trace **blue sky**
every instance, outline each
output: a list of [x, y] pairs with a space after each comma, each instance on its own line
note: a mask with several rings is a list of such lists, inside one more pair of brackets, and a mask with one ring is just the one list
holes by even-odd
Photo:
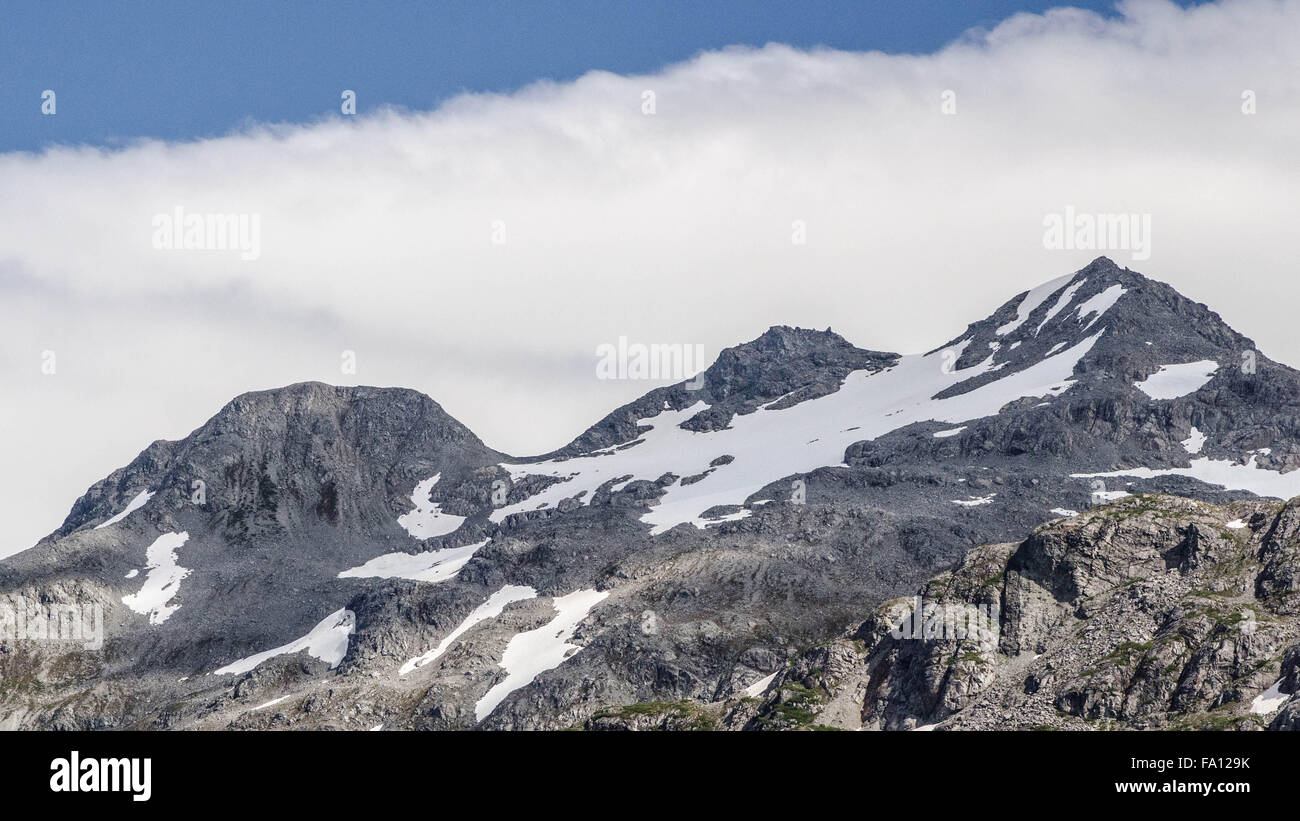
[[[879, 2], [760, 0], [733, 2], [578, 0], [562, 3], [505, 2], [501, 0], [438, 3], [250, 2], [217, 2], [5, 2], [0, 8], [0, 111], [0, 151], [40, 149], [54, 142], [111, 145], [137, 137], [184, 139], [221, 135], [250, 122], [302, 122], [337, 113], [341, 89], [357, 91], [359, 113], [387, 104], [425, 111], [461, 91], [509, 91], [541, 78], [568, 80], [594, 69], [625, 73], [650, 72], [703, 51], [734, 44], [782, 42], [795, 46], [930, 53], [974, 26], [991, 26], [1018, 11], [1037, 12], [1064, 4], [1111, 13], [1113, 2], [1035, 2], [1028, 0], [886, 0]], [[40, 115], [41, 93], [47, 88], [57, 92], [57, 116]]]

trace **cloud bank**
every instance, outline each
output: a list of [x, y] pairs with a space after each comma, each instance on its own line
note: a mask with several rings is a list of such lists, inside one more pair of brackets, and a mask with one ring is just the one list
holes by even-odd
[[[414, 387], [431, 395], [494, 447], [520, 455], [560, 446], [613, 407], [648, 390], [654, 383], [596, 379], [597, 347], [620, 339], [704, 346], [709, 357], [778, 323], [833, 329], [860, 346], [907, 352], [931, 348], [1020, 291], [1086, 264], [1098, 251], [1044, 248], [1044, 216], [1062, 212], [1150, 214], [1150, 258], [1136, 263], [1122, 250], [1110, 256], [1211, 305], [1273, 358], [1300, 364], [1293, 217], [1300, 192], [1300, 3], [1234, 0], [1190, 8], [1146, 0], [1121, 4], [1114, 20], [1070, 8], [1014, 17], [929, 55], [803, 51], [776, 44], [706, 53], [646, 77], [593, 72], [569, 84], [538, 83], [508, 95], [465, 95], [429, 112], [384, 111], [308, 124], [263, 126], [222, 138], [183, 143], [142, 142], [121, 150], [69, 147], [0, 156], [0, 479], [1, 555], [29, 546], [58, 525], [77, 495], [157, 438], [183, 437], [237, 393], [305, 380]], [[155, 217], [187, 213], [259, 215], [259, 254], [155, 248]]]

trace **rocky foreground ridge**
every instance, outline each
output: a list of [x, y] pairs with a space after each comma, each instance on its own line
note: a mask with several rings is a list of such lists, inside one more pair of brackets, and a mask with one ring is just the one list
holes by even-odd
[[[1300, 498], [1286, 503], [1240, 502], [1217, 506], [1173, 496], [1134, 496], [1041, 527], [1023, 542], [983, 546], [971, 552], [960, 566], [929, 581], [918, 592], [929, 619], [915, 636], [906, 634], [914, 599], [889, 601], [850, 634], [801, 653], [778, 674], [762, 697], [729, 707], [725, 724], [750, 729], [828, 728], [898, 730], [1041, 729], [1300, 729]], [[943, 614], [975, 606], [995, 614], [992, 630], [952, 631]]]

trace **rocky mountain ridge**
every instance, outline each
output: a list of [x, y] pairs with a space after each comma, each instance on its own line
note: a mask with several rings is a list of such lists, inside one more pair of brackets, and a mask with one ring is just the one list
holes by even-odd
[[[791, 672], [812, 649], [879, 640], [862, 626], [876, 606], [1023, 538], [1043, 523], [1138, 493], [1164, 493], [1229, 506], [1300, 493], [1300, 374], [1267, 358], [1204, 306], [1104, 259], [1014, 298], [949, 343], [921, 356], [865, 351], [830, 332], [779, 327], [725, 352], [697, 379], [656, 390], [613, 412], [554, 454], [518, 459], [494, 452], [428, 398], [410, 390], [306, 384], [240, 396], [182, 442], [158, 442], [85, 493], [58, 530], [32, 549], [0, 562], [0, 596], [103, 609], [105, 642], [93, 651], [50, 641], [0, 641], [0, 727], [22, 727], [466, 729], [785, 726], [770, 711], [824, 714]], [[976, 721], [969, 705], [935, 713], [925, 675], [880, 679], [888, 696], [859, 725], [888, 729]], [[803, 688], [808, 706], [764, 705], [766, 683]], [[1108, 693], [1085, 696], [1135, 727], [1146, 721]], [[993, 692], [979, 675], [954, 678], [954, 692]]]

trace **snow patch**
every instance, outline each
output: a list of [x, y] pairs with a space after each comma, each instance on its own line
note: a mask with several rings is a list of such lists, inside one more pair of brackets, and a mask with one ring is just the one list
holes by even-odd
[[421, 540], [450, 534], [459, 528], [466, 518], [441, 512], [440, 504], [430, 501], [430, 494], [434, 486], [439, 482], [441, 474], [439, 473], [428, 479], [418, 483], [411, 496], [411, 501], [416, 509], [399, 517], [397, 522], [413, 537]]
[[1087, 323], [1084, 330], [1092, 326], [1107, 311], [1111, 308], [1127, 290], [1120, 285], [1116, 284], [1111, 286], [1082, 303], [1077, 309], [1077, 315], [1081, 323], [1090, 315], [1095, 314], [1092, 320]]
[[181, 606], [169, 604], [179, 591], [180, 582], [192, 572], [177, 563], [176, 551], [188, 540], [188, 532], [162, 534], [146, 550], [146, 567], [147, 573], [144, 584], [137, 593], [125, 596], [121, 601], [134, 612], [148, 615], [150, 624], [162, 624]]
[[726, 514], [711, 518], [698, 517], [692, 521], [695, 526], [702, 529], [708, 526], [725, 522], [742, 520], [752, 515], [753, 511], [751, 509], [743, 508], [732, 513]]
[[1078, 290], [1088, 281], [1084, 279], [1068, 288], [1062, 293], [1053, 306], [1047, 313], [1035, 331], [1035, 335], [1041, 332], [1047, 323], [1068, 305], [1073, 299]]
[[1136, 387], [1151, 398], [1157, 400], [1166, 400], [1179, 398], [1196, 392], [1212, 379], [1218, 367], [1218, 363], [1213, 360], [1202, 360], [1184, 364], [1164, 365], [1154, 374], [1139, 382], [1133, 383]]
[[1131, 477], [1146, 479], [1164, 476], [1184, 476], [1232, 490], [1246, 490], [1261, 496], [1288, 499], [1300, 494], [1300, 470], [1284, 473], [1258, 468], [1253, 454], [1245, 465], [1227, 460], [1215, 460], [1204, 457], [1192, 460], [1189, 468], [1154, 469], [1142, 467], [1092, 474], [1071, 474], [1076, 478]]
[[1189, 454], [1199, 454], [1206, 441], [1206, 436], [1202, 433], [1193, 425], [1190, 429], [1190, 435], [1188, 439], [1182, 440], [1181, 443]]
[[1243, 520], [1239, 519], [1235, 519], [1225, 524], [1228, 529], [1244, 529], [1247, 525]]
[[[955, 396], [935, 399], [941, 392], [995, 369], [991, 358], [957, 371], [943, 366], [969, 342], [927, 355], [905, 355], [885, 370], [851, 372], [836, 392], [779, 410], [770, 408], [734, 417], [726, 429], [694, 433], [679, 426], [708, 407], [703, 401], [638, 421], [645, 429], [634, 448], [527, 464], [502, 464], [516, 481], [533, 474], [561, 478], [529, 499], [495, 509], [489, 518], [498, 524], [510, 515], [578, 497], [587, 505], [601, 485], [625, 476], [653, 481], [667, 473], [690, 477], [711, 470], [702, 480], [684, 486], [680, 480], [665, 489], [659, 503], [640, 517], [655, 536], [681, 524], [707, 525], [701, 514], [714, 506], [739, 505], [764, 487], [779, 480], [842, 464], [845, 449], [855, 442], [874, 439], [916, 422], [962, 423], [997, 414], [1006, 404], [1025, 398], [1057, 397], [1073, 386], [1072, 371], [1100, 337], [1101, 331], [1052, 356], [1046, 357], [1031, 366]], [[730, 464], [715, 467], [707, 464], [717, 452], [735, 456]]]
[[1268, 715], [1279, 710], [1290, 697], [1288, 694], [1283, 694], [1280, 689], [1284, 679], [1280, 679], [1267, 690], [1253, 700], [1250, 709], [1252, 713], [1260, 715]]
[[537, 597], [536, 591], [531, 586], [507, 585], [497, 591], [468, 615], [466, 619], [441, 641], [436, 648], [403, 664], [399, 672], [401, 677], [436, 660], [452, 645], [454, 641], [480, 622], [500, 615], [508, 604]]
[[1017, 314], [1016, 318], [996, 329], [995, 333], [1000, 336], [1008, 334], [1020, 327], [1029, 317], [1032, 312], [1048, 298], [1064, 286], [1075, 274], [1070, 274], [1042, 284], [1027, 292], [1017, 308]]
[[1062, 508], [1053, 508], [1050, 512], [1062, 517], [1071, 517], [1079, 515], [1078, 511]]
[[567, 643], [592, 608], [609, 595], [608, 591], [584, 589], [553, 599], [552, 603], [558, 614], [544, 626], [515, 635], [505, 649], [500, 664], [507, 672], [506, 677], [491, 688], [475, 705], [476, 720], [480, 722], [489, 716], [509, 694], [528, 685], [541, 673], [557, 667], [581, 647]]
[[1121, 490], [1113, 491], [1099, 491], [1092, 494], [1099, 501], [1107, 502], [1116, 500], [1130, 496], [1131, 493]]
[[125, 509], [99, 525], [96, 525], [94, 529], [99, 529], [107, 527], [121, 521], [133, 512], [144, 506], [156, 493], [145, 490], [140, 493], [130, 501]]
[[400, 552], [384, 554], [368, 561], [360, 566], [341, 571], [337, 578], [367, 578], [404, 579], [427, 582], [439, 582], [454, 578], [479, 549], [488, 543], [490, 539], [469, 545], [411, 554]]
[[947, 438], [958, 435], [968, 427], [966, 426], [961, 426], [956, 428], [935, 432], [933, 435], [934, 438]]
[[965, 500], [951, 500], [956, 504], [963, 506], [970, 507], [988, 504], [991, 504], [997, 493], [991, 493], [986, 496], [980, 497], [975, 497]]
[[766, 691], [768, 687], [774, 680], [778, 673], [774, 672], [756, 681], [743, 690], [744, 696], [752, 698], [758, 698]]
[[306, 635], [287, 644], [240, 660], [214, 671], [214, 675], [238, 675], [251, 671], [264, 662], [277, 656], [293, 654], [306, 650], [309, 655], [328, 663], [332, 670], [340, 664], [347, 652], [350, 636], [355, 632], [356, 624], [355, 614], [345, 608], [334, 612], [321, 621]]

